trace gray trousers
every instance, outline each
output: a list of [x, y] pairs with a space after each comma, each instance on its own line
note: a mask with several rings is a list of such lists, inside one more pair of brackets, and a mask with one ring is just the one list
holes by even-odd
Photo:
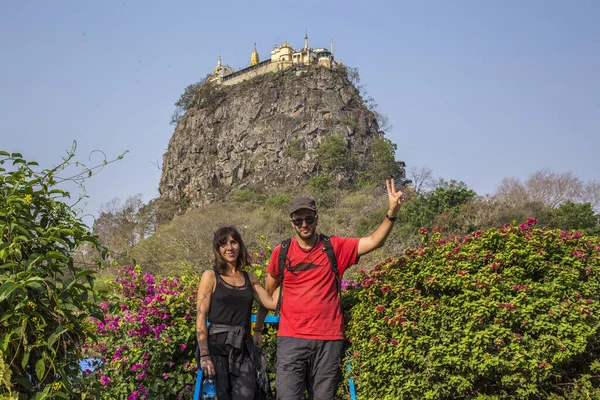
[[277, 346], [276, 387], [278, 400], [303, 400], [305, 391], [308, 391], [308, 399], [313, 400], [330, 400], [334, 399], [341, 376], [341, 368], [344, 340], [314, 340], [289, 337], [278, 337]]

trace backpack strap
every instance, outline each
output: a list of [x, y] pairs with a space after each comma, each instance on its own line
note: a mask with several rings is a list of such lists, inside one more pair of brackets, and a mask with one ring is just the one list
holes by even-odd
[[342, 295], [341, 290], [341, 279], [339, 275], [339, 270], [336, 257], [329, 237], [323, 234], [320, 234], [320, 239], [323, 246], [323, 251], [326, 252], [327, 256], [329, 260], [330, 266], [335, 278], [338, 296], [338, 300], [340, 308], [340, 312], [343, 316], [342, 304], [341, 299]]
[[336, 257], [329, 237], [323, 234], [320, 234], [320, 240], [323, 245], [323, 251], [325, 251], [329, 260], [331, 270], [334, 272], [335, 278], [338, 283], [338, 288], [341, 289], [341, 284], [339, 275], [339, 271]]
[[279, 277], [281, 289], [280, 290], [279, 297], [276, 309], [276, 314], [279, 315], [281, 306], [283, 290], [284, 275], [285, 265], [287, 260], [287, 256], [291, 241], [291, 237], [281, 242], [280, 249], [278, 260]]

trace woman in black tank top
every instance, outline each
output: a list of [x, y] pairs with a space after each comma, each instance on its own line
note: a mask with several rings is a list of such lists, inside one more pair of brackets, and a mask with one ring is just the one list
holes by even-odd
[[[199, 365], [204, 375], [216, 376], [217, 386], [217, 399], [222, 400], [253, 400], [257, 391], [256, 372], [257, 367], [254, 362], [254, 344], [250, 330], [250, 318], [254, 299], [269, 309], [275, 309], [278, 297], [277, 291], [270, 297], [254, 275], [241, 269], [249, 265], [248, 254], [241, 237], [237, 230], [231, 227], [224, 227], [215, 232], [213, 240], [213, 251], [215, 258], [215, 269], [205, 271], [202, 276], [197, 295], [197, 311], [196, 330], [199, 354]], [[211, 324], [207, 329], [207, 319]]]

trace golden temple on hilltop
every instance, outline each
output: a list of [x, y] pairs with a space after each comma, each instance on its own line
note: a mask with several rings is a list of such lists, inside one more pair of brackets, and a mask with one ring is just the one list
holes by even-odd
[[209, 81], [225, 85], [231, 85], [236, 84], [248, 79], [270, 72], [281, 71], [294, 65], [316, 65], [330, 69], [340, 64], [334, 60], [333, 45], [333, 41], [330, 42], [330, 48], [314, 48], [309, 47], [308, 33], [304, 39], [304, 48], [295, 51], [291, 44], [286, 41], [278, 46], [276, 43], [270, 54], [270, 58], [261, 62], [255, 43], [251, 55], [249, 67], [236, 71], [228, 65], [223, 65], [219, 55], [217, 65], [214, 69], [212, 76], [209, 77]]

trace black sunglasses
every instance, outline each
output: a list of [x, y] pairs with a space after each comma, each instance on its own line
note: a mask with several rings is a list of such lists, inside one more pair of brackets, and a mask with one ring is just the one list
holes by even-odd
[[313, 216], [311, 215], [304, 218], [297, 218], [291, 219], [292, 223], [296, 226], [298, 227], [302, 226], [303, 222], [306, 221], [307, 225], [311, 225], [315, 222], [316, 218], [316, 216]]

